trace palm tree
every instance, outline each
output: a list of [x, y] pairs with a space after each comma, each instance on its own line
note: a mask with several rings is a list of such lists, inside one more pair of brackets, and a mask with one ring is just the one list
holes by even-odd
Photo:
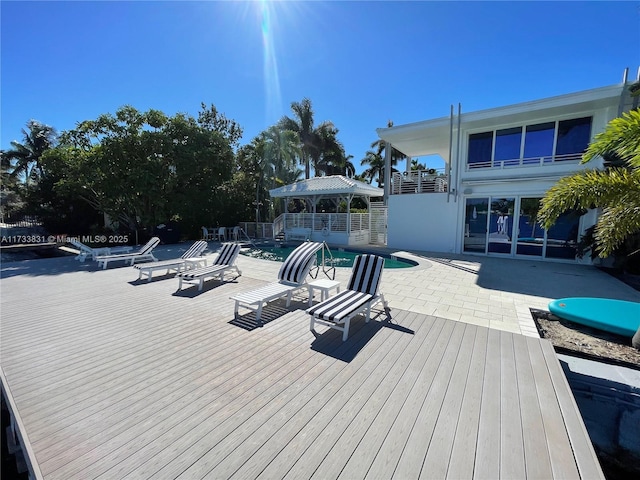
[[547, 193], [543, 199], [539, 217], [541, 223], [548, 229], [567, 210], [576, 209], [603, 208], [594, 230], [594, 237], [599, 256], [608, 257], [630, 237], [640, 234], [640, 109], [635, 109], [609, 122], [605, 130], [596, 136], [583, 156], [582, 164], [588, 162], [598, 156], [610, 159], [615, 158], [624, 163], [625, 167], [616, 166], [615, 161], [603, 170], [588, 170], [561, 179]]
[[367, 169], [362, 172], [363, 177], [369, 180], [370, 184], [374, 180], [376, 180], [379, 187], [382, 185], [383, 181], [384, 163], [385, 165], [384, 157], [382, 157], [380, 153], [372, 150], [366, 151], [365, 157], [361, 161], [361, 165], [370, 165]]
[[[383, 158], [386, 156], [384, 154], [386, 146], [386, 141], [379, 139], [371, 143], [371, 148], [379, 155]], [[395, 167], [399, 161], [407, 158], [405, 154], [396, 149], [397, 148], [392, 147], [391, 154], [391, 165]], [[389, 119], [387, 126], [389, 128], [393, 127], [393, 121]]]
[[57, 135], [54, 128], [35, 120], [31, 120], [26, 124], [28, 131], [22, 128], [23, 138], [23, 142], [11, 141], [12, 149], [2, 152], [2, 159], [3, 165], [10, 164], [12, 169], [11, 176], [14, 177], [24, 176], [24, 181], [27, 186], [30, 179], [35, 179], [43, 175], [43, 170], [40, 160], [44, 152], [55, 145]]
[[315, 172], [315, 176], [339, 174], [344, 173], [345, 156], [343, 144], [337, 138], [338, 131], [331, 122], [324, 122], [314, 130], [313, 142], [314, 141], [311, 157], [312, 164]]
[[312, 108], [311, 101], [307, 98], [303, 98], [302, 102], [292, 102], [291, 106], [295, 119], [285, 116], [279, 121], [278, 126], [283, 130], [289, 130], [295, 132], [298, 136], [300, 147], [300, 164], [304, 165], [305, 169], [305, 179], [310, 178], [310, 166], [311, 152], [313, 148], [313, 139], [314, 121], [313, 117], [314, 113]]
[[276, 178], [294, 169], [296, 159], [300, 154], [300, 147], [296, 133], [290, 130], [282, 130], [276, 126], [272, 126], [261, 134], [264, 141], [264, 153], [267, 161], [272, 165], [274, 174], [271, 178], [275, 181]]

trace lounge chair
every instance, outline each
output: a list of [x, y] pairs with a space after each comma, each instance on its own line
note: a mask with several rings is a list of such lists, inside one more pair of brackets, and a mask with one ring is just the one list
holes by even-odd
[[348, 334], [351, 318], [366, 310], [366, 322], [370, 321], [370, 313], [372, 306], [382, 300], [385, 310], [389, 307], [382, 293], [379, 293], [378, 289], [384, 265], [384, 257], [368, 254], [363, 254], [356, 257], [347, 289], [327, 299], [306, 310], [310, 315], [310, 328], [312, 332], [316, 323], [322, 324], [343, 332], [342, 340], [346, 341]]
[[123, 261], [127, 262], [131, 265], [138, 261], [159, 261], [152, 253], [152, 250], [160, 243], [160, 239], [158, 237], [154, 237], [136, 252], [132, 252], [124, 254], [100, 256], [95, 257], [98, 263], [98, 267], [102, 266], [103, 270], [107, 268], [108, 263], [115, 261]]
[[79, 254], [74, 258], [82, 263], [88, 258], [91, 260], [95, 260], [97, 256], [127, 253], [131, 251], [133, 248], [129, 246], [113, 247], [108, 247], [92, 248], [79, 241], [79, 239], [71, 238], [67, 241], [79, 250]]
[[287, 307], [289, 306], [294, 292], [304, 288], [308, 288], [306, 278], [316, 261], [316, 252], [323, 248], [324, 243], [312, 242], [305, 242], [300, 245], [286, 258], [281, 267], [278, 276], [278, 282], [269, 284], [251, 291], [243, 292], [231, 297], [235, 301], [234, 318], [238, 317], [239, 305], [256, 312], [256, 321], [261, 323], [261, 312], [265, 303], [287, 296]]
[[179, 258], [147, 263], [133, 266], [139, 271], [138, 281], [142, 278], [143, 274], [147, 276], [149, 282], [151, 281], [153, 272], [157, 270], [162, 270], [166, 269], [166, 274], [169, 274], [173, 269], [178, 273], [184, 270], [195, 268], [199, 266], [206, 266], [206, 258], [201, 256], [208, 246], [207, 241], [201, 240], [196, 242]]
[[236, 259], [240, 250], [240, 245], [232, 243], [224, 243], [218, 255], [212, 265], [200, 267], [178, 273], [179, 283], [178, 291], [182, 288], [183, 281], [190, 283], [198, 283], [198, 290], [201, 291], [203, 287], [205, 279], [218, 277], [222, 280], [226, 272], [230, 270], [235, 270], [238, 276], [242, 274], [235, 264]]

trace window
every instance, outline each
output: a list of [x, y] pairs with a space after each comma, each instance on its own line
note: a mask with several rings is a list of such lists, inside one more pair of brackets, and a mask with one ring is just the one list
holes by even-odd
[[494, 160], [511, 160], [520, 158], [522, 131], [522, 127], [505, 129], [496, 131], [496, 143], [495, 147]]
[[556, 150], [556, 155], [583, 154], [589, 143], [591, 136], [591, 117], [585, 117], [583, 118], [560, 121], [558, 127], [558, 134]]
[[553, 146], [555, 127], [555, 123], [552, 122], [527, 126], [526, 130], [524, 152], [524, 158], [532, 158], [551, 157], [553, 152]]
[[496, 167], [500, 168], [509, 166], [528, 165], [546, 163], [563, 160], [577, 160], [586, 149], [591, 137], [592, 116], [581, 118], [555, 121], [471, 134], [469, 136], [468, 156], [467, 163], [469, 168], [490, 167]]
[[475, 164], [486, 164], [484, 165], [475, 165], [478, 166], [490, 166], [491, 162], [493, 137], [493, 132], [487, 132], [483, 133], [473, 134], [469, 136], [469, 144], [468, 163], [471, 167]]

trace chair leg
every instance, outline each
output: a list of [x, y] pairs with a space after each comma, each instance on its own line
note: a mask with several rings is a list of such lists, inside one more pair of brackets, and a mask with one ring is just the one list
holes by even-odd
[[314, 331], [315, 325], [315, 317], [312, 315], [310, 315], [310, 331]]
[[256, 321], [262, 325], [261, 316], [263, 305], [264, 302], [260, 301], [258, 307], [256, 314]]
[[347, 340], [351, 317], [348, 317], [344, 323], [342, 340], [343, 342]]

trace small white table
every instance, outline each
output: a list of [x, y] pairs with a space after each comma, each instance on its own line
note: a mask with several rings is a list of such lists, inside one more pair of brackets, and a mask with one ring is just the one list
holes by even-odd
[[321, 301], [325, 300], [329, 297], [329, 293], [331, 289], [336, 288], [336, 293], [340, 293], [340, 282], [335, 280], [325, 279], [320, 279], [308, 283], [309, 293], [309, 305], [311, 307], [314, 296], [313, 290], [316, 289], [320, 290], [321, 294]]

